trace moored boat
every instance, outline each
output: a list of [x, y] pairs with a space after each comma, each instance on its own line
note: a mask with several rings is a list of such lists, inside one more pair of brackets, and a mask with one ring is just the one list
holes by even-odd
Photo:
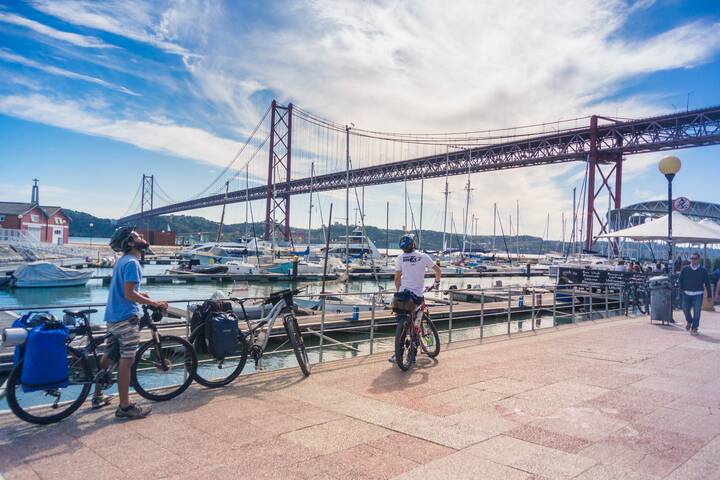
[[39, 288], [62, 287], [85, 286], [94, 273], [91, 271], [84, 271], [64, 268], [48, 262], [33, 262], [18, 268], [13, 272], [12, 276], [11, 285], [17, 288]]

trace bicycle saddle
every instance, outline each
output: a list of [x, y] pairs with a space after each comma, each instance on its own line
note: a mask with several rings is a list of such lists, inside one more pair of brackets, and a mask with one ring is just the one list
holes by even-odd
[[63, 312], [64, 313], [73, 317], [77, 318], [82, 317], [86, 315], [97, 313], [99, 311], [96, 309], [88, 309], [78, 310], [64, 309]]

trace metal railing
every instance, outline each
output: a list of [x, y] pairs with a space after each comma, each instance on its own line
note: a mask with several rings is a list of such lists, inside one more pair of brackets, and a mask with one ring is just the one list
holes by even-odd
[[[530, 286], [511, 285], [498, 287], [443, 290], [426, 296], [431, 316], [439, 331], [442, 343], [448, 344], [459, 341], [478, 340], [504, 335], [510, 337], [517, 334], [616, 316], [634, 314], [622, 288], [605, 285], [562, 286], [552, 285], [536, 285]], [[297, 298], [318, 298], [317, 310], [304, 311], [309, 315], [297, 316], [312, 363], [323, 363], [352, 356], [367, 355], [393, 349], [395, 316], [388, 306], [394, 292], [380, 290], [359, 295], [369, 296], [368, 304], [349, 312], [337, 313], [328, 302], [328, 297], [359, 296], [354, 292], [297, 295]], [[184, 315], [175, 320], [164, 320], [159, 327], [183, 329], [186, 339], [190, 334], [193, 306], [208, 299], [176, 299], [168, 302], [174, 306], [184, 305]], [[106, 303], [77, 303], [79, 304], [39, 306], [27, 309], [0, 308], [0, 311], [54, 311], [69, 308], [85, 308], [104, 307]], [[291, 350], [283, 343], [274, 350], [266, 351], [265, 356], [286, 355], [276, 368], [289, 368], [295, 365]], [[280, 339], [286, 335], [277, 327], [270, 335], [270, 339]], [[0, 368], [8, 368], [8, 359], [0, 359]], [[264, 297], [248, 297], [248, 300], [262, 300]], [[272, 362], [265, 369], [275, 369]], [[267, 312], [261, 307], [261, 316]], [[471, 301], [458, 301], [458, 297]]]

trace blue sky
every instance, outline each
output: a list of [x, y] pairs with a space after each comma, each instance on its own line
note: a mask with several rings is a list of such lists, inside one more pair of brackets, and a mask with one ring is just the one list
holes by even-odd
[[[184, 200], [203, 190], [233, 157], [274, 97], [326, 117], [372, 130], [426, 132], [491, 129], [598, 114], [637, 117], [720, 104], [720, 10], [714, 1], [562, 2], [344, 2], [107, 2], [40, 0], [28, 2], [0, 2], [0, 189], [3, 200], [28, 200], [32, 177], [40, 177], [42, 201], [112, 217], [126, 213], [143, 173], [153, 173], [172, 199]], [[474, 175], [471, 211], [480, 218], [480, 232], [492, 229], [492, 204], [497, 201], [505, 218], [520, 200], [522, 233], [542, 234], [547, 213], [551, 213], [551, 234], [560, 236], [560, 211], [571, 212], [571, 189], [582, 181], [583, 165], [576, 164]], [[719, 146], [679, 151], [684, 167], [675, 184], [678, 195], [716, 202]], [[626, 204], [663, 196], [665, 185], [655, 166], [660, 154], [628, 157], [623, 195]], [[402, 188], [372, 187], [366, 190], [368, 223], [383, 225], [385, 201], [392, 201], [391, 224], [402, 225]], [[442, 180], [427, 181], [425, 226], [441, 228]], [[463, 177], [452, 181], [451, 208], [456, 218], [461, 217]], [[293, 200], [293, 225], [306, 226], [307, 197]], [[261, 182], [266, 160], [257, 158], [249, 163], [253, 183]], [[321, 195], [324, 210], [331, 201], [342, 210], [344, 193]], [[229, 221], [243, 221], [245, 208], [239, 204], [228, 209]], [[419, 183], [409, 185], [411, 200], [418, 211]], [[219, 208], [190, 212], [218, 219]], [[256, 219], [263, 216], [262, 204], [253, 205]]]

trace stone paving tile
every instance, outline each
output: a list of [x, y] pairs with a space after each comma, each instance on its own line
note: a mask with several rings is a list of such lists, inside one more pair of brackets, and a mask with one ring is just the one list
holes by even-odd
[[31, 468], [23, 464], [15, 465], [8, 468], [3, 472], [3, 478], [6, 480], [40, 480], [41, 477]]
[[608, 392], [609, 390], [570, 381], [562, 381], [550, 385], [520, 393], [516, 396], [527, 400], [548, 405], [560, 407], [569, 407], [602, 395]]
[[720, 465], [709, 463], [698, 460], [692, 459], [679, 467], [666, 477], [666, 480], [701, 480], [720, 479]]
[[480, 458], [465, 451], [461, 451], [418, 467], [392, 479], [395, 480], [415, 480], [419, 478], [426, 480], [504, 480], [528, 480], [533, 477], [529, 473], [510, 467]]
[[683, 460], [672, 460], [660, 455], [655, 455], [647, 453], [641, 450], [636, 450], [615, 441], [603, 441], [591, 445], [579, 452], [582, 456], [592, 458], [599, 462], [620, 467], [637, 472], [656, 476], [661, 478], [667, 475], [683, 463]]
[[505, 394], [509, 396], [518, 394], [530, 390], [540, 388], [542, 385], [536, 383], [525, 381], [521, 381], [508, 378], [499, 377], [493, 379], [467, 385], [472, 388]]
[[604, 414], [611, 417], [626, 421], [632, 421], [657, 409], [657, 405], [654, 405], [645, 398], [637, 395], [628, 394], [621, 391], [612, 391], [608, 393], [591, 399], [581, 403], [579, 406], [595, 408]]
[[592, 442], [599, 441], [605, 438], [614, 432], [627, 425], [626, 421], [619, 420], [603, 414], [600, 410], [586, 407], [569, 407], [559, 411], [557, 415], [547, 418], [541, 419], [531, 422], [531, 425], [560, 434], [583, 439]]
[[708, 443], [697, 452], [692, 458], [697, 460], [718, 465], [720, 465], [720, 435]]
[[574, 480], [658, 480], [660, 477], [648, 474], [636, 472], [613, 465], [601, 464], [592, 467], [573, 479]]
[[325, 453], [331, 453], [350, 448], [360, 444], [390, 435], [392, 431], [372, 424], [349, 418], [344, 418], [283, 434], [281, 438], [285, 439], [314, 450]]
[[367, 443], [368, 446], [393, 454], [418, 464], [425, 464], [451, 454], [455, 452], [455, 450], [444, 446], [401, 433], [396, 433]]
[[470, 426], [493, 434], [500, 434], [512, 429], [516, 428], [519, 424], [506, 418], [499, 414], [492, 412], [486, 409], [475, 409], [469, 410], [456, 414], [445, 417], [445, 421], [451, 424], [458, 424]]
[[505, 394], [489, 391], [480, 390], [467, 387], [460, 387], [425, 397], [427, 401], [440, 405], [444, 405], [457, 408], [460, 411], [481, 407], [482, 405], [487, 404], [506, 397]]
[[503, 399], [484, 406], [483, 409], [518, 423], [528, 423], [540, 419], [552, 417], [560, 411], [562, 407], [546, 403], [515, 396]]
[[468, 448], [465, 451], [471, 454], [499, 464], [510, 466], [528, 472], [550, 478], [565, 479], [571, 479], [598, 463], [590, 458], [557, 450], [503, 435], [500, 435]]
[[720, 416], [710, 415], [698, 415], [690, 411], [679, 411], [674, 409], [660, 408], [659, 409], [640, 418], [635, 422], [639, 424], [650, 426], [662, 425], [663, 430], [679, 433], [706, 441], [708, 441], [720, 434]]
[[[368, 445], [359, 445], [355, 447], [317, 458], [316, 463], [322, 471], [332, 476], [340, 478], [364, 478], [376, 480], [385, 480], [396, 476], [415, 468], [419, 464], [401, 456], [396, 452], [379, 449]], [[398, 451], [406, 447], [398, 445]]]
[[529, 442], [570, 453], [577, 453], [592, 443], [587, 440], [569, 435], [562, 434], [546, 430], [534, 425], [526, 424], [504, 433], [508, 436]]

